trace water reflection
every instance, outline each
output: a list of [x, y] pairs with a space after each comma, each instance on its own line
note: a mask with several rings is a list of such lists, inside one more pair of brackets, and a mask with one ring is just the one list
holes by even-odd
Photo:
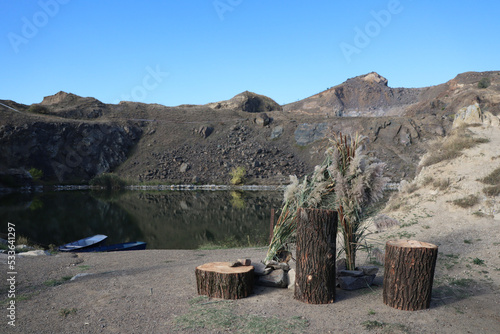
[[[265, 245], [268, 240], [271, 208], [280, 207], [281, 194], [273, 192], [172, 192], [168, 191], [153, 192], [129, 191], [118, 193], [80, 192], [66, 192], [44, 193], [35, 195], [15, 194], [0, 198], [0, 214], [2, 221], [15, 223], [17, 233], [44, 245], [53, 244], [58, 245], [87, 236], [99, 233], [109, 235], [109, 243], [132, 241], [147, 241], [149, 249], [194, 249], [207, 244], [225, 244], [231, 246]], [[6, 224], [2, 224], [2, 232], [6, 228]]]

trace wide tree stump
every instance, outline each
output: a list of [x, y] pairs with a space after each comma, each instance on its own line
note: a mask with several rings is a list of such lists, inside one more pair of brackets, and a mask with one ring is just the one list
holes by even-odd
[[438, 246], [428, 243], [411, 240], [399, 240], [397, 241], [388, 241], [386, 244], [385, 267], [383, 287], [383, 302], [388, 305], [397, 309], [414, 311], [429, 308], [430, 306], [432, 287], [434, 274], [438, 251]]
[[216, 298], [231, 299], [238, 299], [247, 297], [252, 292], [254, 284], [254, 266], [243, 266], [231, 267], [229, 262], [214, 262], [212, 263], [207, 263], [196, 268], [195, 272], [197, 283], [197, 288], [198, 294]]
[[297, 213], [296, 248], [296, 277], [294, 298], [303, 302], [313, 304], [320, 304], [333, 303], [335, 300], [336, 278], [336, 239], [338, 216], [336, 211], [316, 209], [308, 209], [300, 208]]

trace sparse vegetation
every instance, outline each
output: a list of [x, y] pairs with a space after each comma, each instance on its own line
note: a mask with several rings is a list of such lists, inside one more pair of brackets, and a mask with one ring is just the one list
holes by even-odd
[[422, 166], [426, 167], [444, 161], [456, 158], [462, 155], [462, 150], [469, 149], [479, 144], [489, 142], [489, 140], [485, 138], [474, 138], [470, 130], [465, 127], [461, 127], [454, 130], [453, 134], [448, 137], [441, 145], [436, 145], [431, 150], [432, 153], [424, 160]]
[[245, 168], [240, 166], [240, 167], [233, 168], [230, 172], [231, 180], [231, 184], [235, 185], [239, 185], [244, 184], [246, 175], [246, 170]]
[[49, 111], [47, 107], [37, 104], [32, 104], [27, 111], [31, 113], [44, 114], [49, 114]]
[[210, 241], [199, 246], [198, 249], [201, 250], [227, 249], [235, 248], [252, 247], [256, 247], [265, 246], [267, 240], [256, 238], [255, 237], [251, 239], [249, 235], [246, 235], [246, 240], [244, 237], [242, 240], [237, 238], [233, 236], [230, 236], [222, 240], [218, 241]]
[[46, 286], [52, 287], [60, 285], [68, 281], [73, 277], [71, 276], [65, 276], [60, 279], [54, 279], [45, 281], [43, 284]]
[[387, 323], [374, 320], [367, 320], [362, 323], [365, 329], [370, 331], [372, 330], [376, 330], [378, 334], [379, 333], [409, 333], [409, 330], [405, 325], [397, 323]]
[[500, 185], [495, 185], [497, 186], [485, 187], [483, 190], [484, 194], [491, 197], [495, 197], [499, 195], [500, 195]]
[[189, 312], [176, 318], [175, 321], [179, 330], [192, 329], [201, 329], [217, 331], [245, 333], [275, 333], [279, 334], [292, 333], [303, 333], [308, 325], [308, 321], [300, 317], [283, 318], [273, 317], [267, 317], [252, 315], [236, 315], [232, 306], [234, 302], [225, 300], [210, 301], [207, 297], [201, 296], [192, 299], [188, 301], [190, 308]]
[[424, 187], [428, 185], [433, 183], [434, 182], [434, 178], [430, 176], [426, 176], [422, 181], [422, 186], [424, 186]]
[[450, 180], [448, 179], [442, 179], [440, 180], [435, 180], [432, 182], [432, 186], [436, 189], [442, 190], [443, 191], [448, 189], [450, 185]]
[[364, 329], [370, 330], [382, 328], [385, 326], [385, 323], [373, 320], [374, 321], [370, 320], [362, 323], [362, 325], [366, 328]]
[[455, 279], [450, 279], [449, 284], [452, 285], [462, 287], [470, 287], [474, 282], [474, 280], [473, 279], [463, 278], [453, 278]]
[[494, 170], [489, 174], [486, 177], [479, 179], [479, 181], [485, 184], [492, 185], [499, 185], [500, 183], [500, 167]]
[[481, 259], [476, 257], [477, 258], [472, 259], [472, 263], [479, 266], [485, 265], [485, 261]]
[[483, 193], [487, 195], [487, 196], [494, 197], [500, 195], [500, 167], [498, 168], [497, 168], [488, 175], [485, 177], [477, 180], [479, 181], [490, 186], [483, 189]]
[[404, 191], [409, 194], [411, 194], [419, 189], [417, 184], [413, 182], [409, 184], [405, 187]]
[[36, 168], [32, 167], [28, 172], [29, 172], [32, 178], [35, 182], [40, 180], [43, 176], [43, 171], [40, 170]]
[[478, 88], [483, 89], [488, 88], [490, 86], [491, 82], [490, 78], [488, 77], [483, 77], [478, 83]]
[[476, 195], [470, 195], [463, 198], [457, 199], [451, 202], [453, 203], [453, 204], [462, 208], [469, 208], [474, 206], [478, 204], [479, 202], [479, 197]]
[[285, 190], [283, 207], [274, 232], [265, 261], [271, 260], [284, 245], [294, 232], [296, 228], [296, 212], [298, 208], [320, 208], [333, 210], [337, 211], [340, 236], [342, 242], [339, 254], [345, 253], [347, 268], [351, 270], [355, 268], [356, 251], [367, 246], [363, 242], [366, 236], [367, 226], [365, 219], [369, 213], [368, 209], [383, 197], [383, 190], [388, 179], [382, 175], [386, 164], [378, 162], [364, 154], [364, 142], [366, 138], [357, 134], [351, 137], [340, 134], [330, 139], [331, 146], [325, 151], [326, 158], [321, 165], [316, 166], [312, 174], [307, 176], [301, 181], [295, 176], [290, 177], [291, 183]]
[[69, 315], [75, 314], [77, 313], [77, 309], [75, 308], [68, 309], [66, 308], [62, 308], [64, 309], [60, 309], [59, 312], [60, 316], [64, 317], [65, 318]]
[[114, 174], [108, 173], [104, 173], [94, 177], [89, 183], [92, 186], [100, 187], [109, 190], [115, 190], [124, 188], [127, 184], [127, 182], [118, 176]]
[[79, 265], [78, 268], [79, 270], [84, 271], [85, 271], [91, 268], [89, 265]]

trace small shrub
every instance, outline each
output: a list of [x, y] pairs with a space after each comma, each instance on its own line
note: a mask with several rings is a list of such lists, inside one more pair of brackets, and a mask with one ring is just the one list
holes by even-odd
[[479, 203], [479, 197], [475, 195], [469, 195], [469, 196], [452, 201], [453, 204], [458, 206], [462, 208], [469, 208]]
[[495, 197], [499, 195], [500, 195], [500, 185], [496, 185], [496, 186], [487, 187], [483, 189], [484, 194], [491, 197]]
[[492, 185], [500, 185], [500, 167], [493, 171], [488, 175], [485, 177], [481, 179], [479, 179], [479, 181], [485, 184]]
[[59, 313], [61, 317], [66, 317], [71, 314], [76, 314], [77, 310], [76, 308], [69, 309], [63, 308], [65, 309], [60, 309]]
[[29, 107], [28, 112], [40, 114], [49, 114], [49, 111], [47, 107], [38, 104], [34, 104]]
[[426, 176], [422, 181], [422, 186], [424, 186], [424, 187], [428, 185], [433, 183], [434, 181], [433, 177], [429, 176]]
[[484, 261], [485, 260], [480, 259], [476, 257], [476, 259], [475, 257], [472, 261], [473, 264], [481, 266], [485, 264]]
[[411, 194], [419, 189], [418, 188], [418, 187], [416, 183], [411, 183], [407, 185], [404, 190], [406, 193]]
[[386, 324], [385, 323], [374, 320], [370, 320], [362, 323], [366, 330], [371, 330], [383, 328]]
[[491, 82], [490, 78], [488, 77], [483, 77], [478, 83], [478, 88], [483, 89], [488, 88], [490, 86]]
[[235, 185], [239, 185], [244, 183], [245, 182], [246, 170], [245, 168], [240, 166], [241, 167], [233, 168], [230, 172], [231, 180], [231, 184]]
[[489, 142], [489, 140], [485, 138], [474, 138], [469, 130], [464, 127], [462, 128], [458, 128], [451, 136], [446, 139], [440, 147], [432, 147], [431, 150], [432, 153], [424, 160], [422, 164], [424, 167], [439, 163], [440, 162], [454, 159], [462, 155], [462, 150], [469, 149], [479, 144]]
[[56, 279], [48, 280], [43, 283], [45, 286], [52, 287], [60, 285], [68, 281], [73, 277], [71, 276], [65, 276], [60, 279]]
[[98, 186], [109, 190], [114, 189], [118, 189], [122, 188], [126, 186], [126, 182], [122, 179], [116, 175], [108, 173], [104, 173], [95, 177], [90, 181], [90, 185], [93, 186]]
[[448, 179], [444, 180], [437, 180], [433, 181], [433, 187], [440, 190], [447, 190], [450, 185], [450, 180]]
[[20, 235], [17, 238], [17, 244], [20, 245], [30, 245], [30, 243], [27, 237]]
[[43, 171], [40, 170], [36, 168], [32, 168], [27, 172], [29, 172], [33, 180], [33, 181], [37, 181], [41, 179], [43, 176]]

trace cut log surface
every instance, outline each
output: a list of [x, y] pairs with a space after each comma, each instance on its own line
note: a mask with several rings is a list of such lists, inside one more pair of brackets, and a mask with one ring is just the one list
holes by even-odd
[[337, 222], [337, 211], [314, 209], [298, 209], [297, 218], [296, 267], [296, 277], [294, 297], [298, 300], [311, 304], [320, 304], [333, 303], [335, 299], [336, 277], [336, 244]]
[[386, 244], [385, 267], [383, 287], [383, 302], [388, 305], [397, 309], [411, 311], [425, 309], [430, 307], [433, 280], [438, 251], [438, 246], [429, 243], [412, 240], [399, 240], [395, 241], [388, 241]]
[[198, 294], [215, 298], [232, 299], [239, 299], [249, 296], [253, 289], [254, 283], [254, 266], [243, 266], [231, 267], [231, 262], [212, 262], [196, 267], [195, 273], [197, 282], [197, 288]]

